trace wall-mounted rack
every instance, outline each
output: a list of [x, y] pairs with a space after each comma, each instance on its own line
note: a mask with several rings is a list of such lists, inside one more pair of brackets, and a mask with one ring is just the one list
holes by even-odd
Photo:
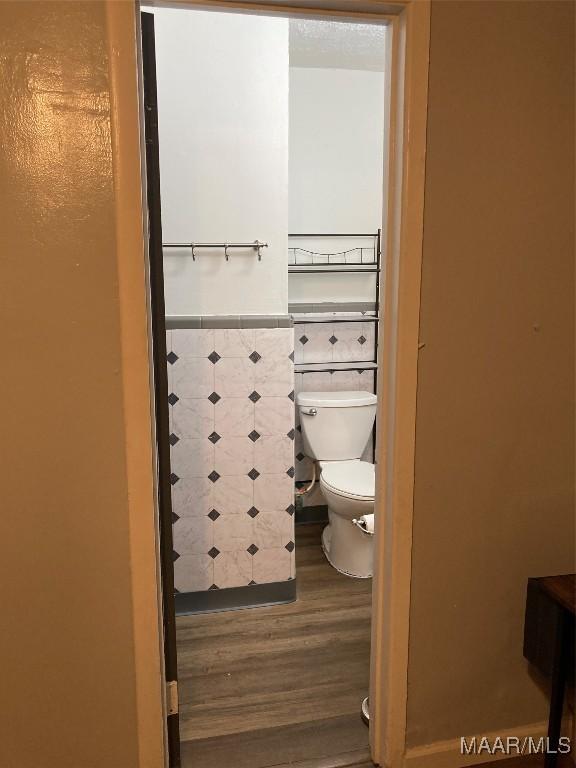
[[191, 249], [192, 260], [196, 260], [196, 251], [199, 249], [223, 249], [226, 261], [229, 261], [229, 249], [239, 249], [244, 250], [251, 249], [257, 252], [259, 262], [262, 257], [262, 249], [268, 247], [268, 243], [257, 240], [251, 242], [232, 242], [228, 243], [224, 242], [214, 243], [192, 242], [186, 243], [163, 243], [163, 248]]
[[371, 245], [358, 245], [338, 251], [318, 251], [295, 245], [289, 246], [289, 273], [321, 272], [325, 273], [348, 272], [380, 272], [380, 245], [381, 235], [380, 230], [376, 233], [342, 234], [305, 234], [301, 233], [288, 235], [289, 240], [302, 239], [318, 239], [329, 240], [343, 238], [359, 240], [370, 239]]
[[[374, 391], [377, 392], [379, 309], [381, 258], [381, 229], [374, 233], [340, 234], [289, 234], [289, 240], [302, 239], [318, 239], [326, 241], [342, 238], [359, 241], [370, 238], [372, 242], [370, 246], [355, 246], [332, 252], [316, 251], [295, 245], [289, 246], [289, 274], [330, 274], [371, 273], [375, 274], [374, 285], [374, 315], [334, 316], [329, 312], [318, 318], [313, 318], [307, 312], [305, 317], [293, 318], [294, 324], [302, 325], [316, 323], [332, 324], [337, 323], [374, 322], [374, 360], [364, 361], [328, 362], [320, 363], [299, 363], [295, 365], [295, 373], [310, 373], [314, 372], [333, 373], [341, 371], [373, 371]], [[376, 432], [373, 428], [373, 446], [375, 450]]]
[[[318, 318], [307, 316], [293, 319], [294, 324], [369, 322], [375, 323], [374, 357], [373, 361], [352, 361], [340, 364], [324, 363], [296, 364], [295, 372], [306, 372], [317, 371], [332, 372], [340, 370], [377, 370], [378, 329], [379, 317], [379, 275], [381, 268], [381, 229], [374, 233], [340, 234], [289, 234], [289, 239], [309, 239], [318, 238], [328, 241], [334, 239], [343, 238], [360, 240], [369, 238], [373, 240], [371, 246], [360, 246], [333, 252], [318, 252], [296, 246], [289, 247], [289, 253], [292, 252], [295, 263], [289, 264], [289, 273], [332, 273], [371, 272], [376, 274], [374, 292], [375, 304], [375, 314], [349, 317], [344, 316], [334, 317], [330, 313]], [[301, 258], [309, 259], [307, 264], [297, 263], [299, 252]], [[361, 261], [351, 261], [359, 257]], [[364, 251], [370, 252], [367, 256]], [[301, 370], [307, 367], [307, 371]]]

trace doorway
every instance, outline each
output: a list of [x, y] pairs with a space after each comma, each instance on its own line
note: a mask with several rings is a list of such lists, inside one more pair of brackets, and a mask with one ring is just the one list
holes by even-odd
[[[201, 325], [199, 327], [194, 324], [197, 322], [197, 315], [193, 315], [191, 320], [189, 313], [181, 313], [183, 314], [178, 316], [179, 318], [184, 317], [188, 318], [184, 322], [193, 324], [188, 328], [169, 327], [168, 330], [168, 343], [167, 348], [168, 366], [168, 372], [167, 376], [168, 382], [168, 388], [170, 391], [168, 395], [170, 399], [170, 395], [174, 394], [175, 398], [177, 398], [174, 403], [170, 403], [170, 400], [167, 400], [172, 407], [182, 400], [191, 400], [196, 399], [194, 396], [188, 397], [187, 396], [188, 393], [183, 390], [182, 389], [179, 396], [176, 392], [171, 391], [175, 388], [170, 386], [174, 379], [172, 379], [175, 375], [176, 368], [172, 368], [169, 366], [175, 366], [175, 365], [179, 367], [180, 371], [182, 371], [182, 362], [186, 362], [187, 356], [191, 359], [195, 359], [200, 356], [203, 360], [207, 358], [212, 366], [214, 371], [216, 371], [216, 367], [220, 360], [225, 360], [229, 358], [232, 359], [240, 357], [238, 354], [226, 354], [222, 355], [218, 350], [214, 348], [209, 354], [207, 350], [203, 350], [203, 354], [201, 356], [196, 352], [190, 350], [190, 348], [186, 349], [186, 344], [191, 342], [184, 340], [184, 337], [178, 339], [176, 336], [176, 342], [177, 343], [173, 344], [174, 334], [171, 334], [171, 331], [188, 330], [202, 331], [203, 330], [214, 331], [214, 334], [208, 334], [206, 335], [215, 339], [217, 334], [221, 340], [220, 344], [232, 343], [232, 339], [237, 336], [236, 342], [240, 339], [244, 339], [244, 341], [248, 339], [252, 340], [253, 336], [255, 339], [257, 335], [257, 327], [254, 331], [254, 333], [249, 332], [247, 333], [241, 333], [243, 331], [252, 331], [252, 329], [248, 327], [246, 328], [242, 327], [243, 321], [242, 315], [239, 316], [238, 322], [240, 323], [240, 327], [234, 326], [230, 329], [222, 326], [221, 324], [219, 329], [217, 323], [215, 328], [211, 328], [208, 326], [205, 328], [202, 327], [202, 320], [200, 320]], [[256, 616], [258, 613], [262, 618], [265, 614], [265, 612], [268, 612], [267, 616], [273, 615], [269, 612], [276, 611], [284, 611], [284, 614], [279, 613], [278, 616], [282, 615], [287, 616], [289, 611], [294, 610], [294, 606], [298, 606], [298, 603], [292, 603], [289, 605], [280, 606], [272, 608], [273, 607], [267, 608], [246, 608], [246, 603], [243, 604], [241, 599], [239, 604], [226, 604], [226, 602], [219, 604], [220, 597], [215, 603], [211, 604], [204, 599], [205, 595], [194, 607], [189, 600], [179, 600], [183, 604], [184, 610], [180, 611], [184, 614], [185, 612], [187, 615], [185, 619], [183, 618], [181, 623], [185, 634], [189, 627], [195, 627], [197, 632], [200, 627], [204, 626], [206, 628], [212, 627], [216, 626], [216, 619], [219, 619], [222, 627], [226, 627], [226, 626], [230, 627], [232, 621], [238, 622], [238, 617], [242, 614], [242, 617], [247, 616], [250, 614]], [[214, 538], [210, 541], [208, 541], [208, 537], [205, 535], [205, 531], [200, 530], [200, 527], [197, 520], [189, 525], [189, 533], [190, 531], [189, 539], [192, 539], [192, 545], [195, 546], [197, 541], [202, 541], [203, 545], [211, 544], [210, 549], [206, 552], [204, 552], [205, 547], [199, 552], [190, 551], [190, 553], [184, 552], [186, 553], [181, 554], [175, 550], [176, 556], [176, 562], [183, 557], [192, 557], [196, 555], [202, 555], [203, 558], [206, 564], [211, 565], [206, 559], [206, 555], [213, 560], [213, 566], [210, 570], [209, 568], [204, 569], [209, 571], [208, 576], [206, 573], [202, 573], [201, 577], [204, 581], [208, 578], [212, 577], [216, 572], [215, 567], [217, 561], [221, 554], [228, 552], [233, 552], [235, 555], [238, 551], [238, 549], [231, 549], [227, 550], [224, 548], [219, 548], [214, 542]], [[294, 566], [293, 564], [298, 555], [298, 546], [297, 535], [292, 535], [286, 543], [281, 542], [278, 546], [268, 548], [272, 549], [276, 549], [278, 550], [283, 549], [287, 552], [292, 556], [294, 552], [294, 556], [288, 560], [282, 553], [283, 561], [285, 558], [287, 563], [290, 563], [289, 570], [286, 571], [286, 575], [285, 582], [294, 581], [295, 571], [293, 570]], [[212, 592], [221, 591], [222, 593], [228, 590], [233, 590], [238, 588], [238, 585], [231, 582], [226, 582], [225, 580], [230, 577], [230, 568], [223, 568], [225, 569], [220, 569], [220, 573], [224, 576], [224, 580], [221, 586], [214, 581], [203, 589], [194, 589], [186, 591], [181, 590], [177, 592], [176, 596], [178, 600], [179, 595], [183, 594], [187, 595], [191, 592], [204, 592], [208, 593], [212, 591]], [[203, 238], [200, 239], [200, 244], [199, 246], [196, 237], [193, 242], [192, 238], [187, 238], [186, 236], [182, 237], [179, 237], [172, 238], [177, 241], [179, 240], [183, 242], [180, 243], [180, 247], [184, 247], [189, 248], [189, 254], [187, 254], [188, 260], [188, 267], [190, 265], [190, 261], [195, 264], [201, 260], [202, 250], [202, 242], [208, 248], [208, 239], [204, 242]], [[229, 385], [232, 380], [229, 376], [222, 376], [220, 380], [222, 382], [224, 398], [215, 388], [208, 394], [207, 393], [205, 399], [209, 399], [213, 407], [215, 408], [218, 401], [222, 399], [227, 399], [234, 398], [235, 393], [227, 391], [225, 387]], [[170, 424], [169, 442], [172, 448], [180, 442], [183, 441], [192, 441], [199, 440], [201, 437], [195, 437], [191, 436], [182, 431], [182, 423], [186, 420], [184, 417], [180, 417], [180, 434], [172, 428], [172, 424]], [[248, 551], [248, 553], [252, 559], [250, 562], [243, 554], [241, 558], [236, 557], [228, 558], [231, 562], [235, 562], [236, 570], [242, 570], [242, 566], [237, 564], [239, 560], [249, 562], [251, 563], [251, 575], [253, 576], [256, 572], [254, 568], [255, 561], [254, 556], [259, 552], [266, 549], [266, 547], [259, 547], [254, 541], [245, 549], [254, 548], [256, 551], [252, 553]], [[352, 742], [346, 742], [345, 739], [340, 746], [336, 747], [334, 741], [334, 735], [337, 731], [333, 731], [332, 736], [329, 736], [326, 740], [327, 744], [329, 741], [329, 748], [333, 751], [329, 754], [334, 754], [333, 750], [336, 749], [338, 750], [338, 754], [344, 753], [351, 750], [350, 749]], [[177, 471], [171, 471], [170, 482], [172, 486], [172, 497], [174, 500], [174, 488], [179, 484], [181, 480], [195, 480], [196, 476], [194, 475], [190, 477], [186, 477], [185, 473], [181, 471], [180, 476]], [[257, 469], [255, 464], [249, 471], [246, 466], [247, 472], [245, 473], [249, 478], [251, 473], [256, 476], [250, 478], [253, 484], [253, 491], [252, 500], [256, 499], [254, 493], [255, 493], [254, 486], [257, 482], [260, 476], [268, 474], [278, 474], [278, 470], [270, 472], [261, 472]], [[198, 386], [204, 388], [211, 384], [215, 382], [215, 378], [210, 378], [212, 371], [205, 375], [211, 380], [209, 381], [203, 379], [201, 374], [195, 378], [190, 386], [193, 388], [195, 393], [198, 391]], [[213, 446], [216, 446], [219, 442], [227, 437], [237, 437], [236, 435], [232, 435], [220, 434], [217, 429], [213, 428], [209, 435], [203, 436], [207, 438], [209, 442], [211, 442]], [[216, 524], [220, 517], [225, 517], [226, 513], [224, 514], [218, 509], [214, 506], [211, 506], [210, 512], [205, 516], [212, 520], [211, 521], [213, 525], [212, 530], [213, 535], [214, 533], [215, 524]], [[207, 474], [211, 475], [213, 471], [218, 477], [208, 478], [210, 483], [213, 485], [207, 487], [213, 492], [217, 483], [221, 478], [227, 476], [225, 472], [219, 472], [217, 467], [216, 467]], [[259, 237], [257, 239], [257, 244], [254, 248], [254, 253], [249, 255], [257, 258], [260, 263], [262, 254], [260, 248], [261, 243], [262, 248], [267, 247], [267, 242], [265, 245], [265, 241], [263, 237], [261, 241]], [[218, 247], [222, 247], [223, 253], [219, 255], [223, 256], [226, 264], [234, 260], [229, 258], [229, 253], [227, 252], [227, 248], [230, 247], [230, 244], [224, 242], [220, 244], [215, 242], [214, 243], [210, 243], [210, 247], [218, 245]], [[243, 608], [247, 609], [241, 612], [243, 613], [234, 612], [230, 612], [226, 614], [222, 613], [217, 614], [203, 613], [204, 611], [221, 609], [224, 608]], [[247, 509], [248, 516], [254, 519], [263, 512], [272, 511], [274, 510], [268, 510], [264, 507], [260, 509], [254, 505], [248, 511]], [[306, 553], [305, 551], [307, 546], [310, 544], [306, 544], [306, 537], [310, 538], [310, 536], [314, 537], [312, 524], [306, 531], [306, 536], [302, 535], [301, 537], [303, 541], [301, 549], [304, 557]], [[313, 371], [313, 373], [323, 374], [325, 373], [331, 376], [333, 376], [336, 371], [338, 371], [338, 368], [334, 368], [334, 355], [330, 361], [319, 361], [322, 363], [330, 362], [333, 366], [327, 371]], [[253, 357], [258, 359], [252, 359], [252, 362], [255, 366], [262, 359], [263, 355], [255, 348], [251, 351], [247, 358]], [[251, 442], [255, 444], [259, 441], [261, 437], [274, 437], [274, 435], [266, 435], [262, 432], [258, 433], [257, 429], [252, 430], [258, 434], [255, 436], [251, 435], [251, 433], [247, 436], [251, 441]], [[222, 732], [217, 733], [216, 736], [220, 741], [221, 745], [222, 743], [221, 738], [225, 736], [237, 736], [237, 733], [241, 733], [245, 734], [251, 732], [244, 726], [241, 730], [234, 733], [223, 734]], [[262, 569], [260, 572], [260, 577], [261, 581], [259, 583], [256, 579], [252, 579], [246, 586], [257, 587], [255, 586], [260, 586], [265, 583], [276, 583], [276, 581], [271, 581], [265, 582], [267, 581], [261, 579]], [[184, 678], [186, 673], [183, 676], [181, 671], [180, 680], [180, 702], [181, 724], [183, 720], [182, 715], [182, 706], [184, 703], [184, 697], [182, 694], [182, 682]], [[330, 254], [323, 250], [314, 251], [310, 248], [301, 250], [314, 254], [315, 253], [319, 255], [328, 256], [328, 264], [330, 264]], [[283, 474], [286, 474], [293, 482], [295, 472], [294, 465], [294, 461], [287, 469]], [[202, 272], [200, 270], [196, 273], [202, 276], [200, 281], [201, 283], [202, 277], [207, 280], [209, 278], [209, 274], [210, 270], [214, 271], [211, 265], [209, 259], [205, 262], [210, 265], [208, 272]], [[278, 600], [279, 599], [270, 600], [270, 602], [279, 603], [286, 603], [291, 600], [291, 596], [287, 592], [283, 594], [284, 599]], [[298, 721], [297, 725], [301, 726], [302, 724], [308, 722], [310, 715], [304, 716], [301, 712], [298, 716]], [[364, 247], [360, 245], [353, 245], [353, 247], [349, 249], [345, 249], [345, 251], [351, 251], [355, 249], [358, 249], [360, 253], [360, 261], [362, 264], [363, 256], [362, 252]], [[290, 510], [287, 508], [292, 505], [288, 504], [288, 507], [284, 510], [289, 517], [295, 518], [297, 516], [294, 514], [296, 511], [296, 504], [294, 504], [294, 509]], [[240, 540], [242, 541], [242, 544], [245, 544], [244, 537], [240, 534], [241, 535], [232, 534], [231, 538], [233, 539], [234, 545]], [[212, 644], [216, 649], [216, 655], [218, 655], [217, 650], [222, 640], [222, 634], [218, 635], [217, 632], [215, 636], [216, 638], [216, 644]], [[331, 337], [329, 337], [328, 341], [331, 345], [335, 346], [339, 340], [333, 332]], [[363, 583], [360, 581], [351, 580], [345, 581], [348, 577], [344, 577], [344, 583], [348, 585], [358, 585]], [[193, 497], [196, 499], [198, 498], [197, 488], [193, 493], [189, 488], [186, 493], [188, 498]], [[192, 672], [191, 681], [195, 679], [197, 680], [199, 679], [198, 668], [194, 669], [192, 665]], [[226, 713], [222, 711], [217, 715], [216, 720], [219, 716], [222, 720], [226, 719], [230, 720], [229, 714], [230, 710], [228, 710], [228, 717], [226, 717]], [[255, 389], [247, 395], [250, 400], [250, 395], [255, 394], [259, 400], [263, 396]], [[229, 330], [240, 331], [240, 333], [225, 333], [216, 334], [215, 332], [216, 330], [227, 331]], [[301, 755], [298, 759], [302, 759], [306, 757], [310, 756], [311, 752], [307, 747], [305, 750], [305, 754]], [[316, 536], [316, 543], [317, 549], [316, 554], [322, 556], [322, 553], [319, 547], [318, 536]], [[268, 396], [272, 398], [276, 397], [280, 397], [284, 396], [284, 393], [281, 395], [277, 393], [267, 395], [265, 392], [264, 397]], [[302, 743], [302, 739], [297, 736], [293, 739], [292, 739], [290, 743], [295, 744], [299, 742]], [[184, 427], [184, 429], [194, 429], [194, 425], [190, 426], [190, 414], [187, 414], [188, 420], [188, 426]], [[295, 397], [293, 389], [288, 395], [289, 399], [294, 403]], [[357, 368], [353, 368], [355, 367], [350, 365], [346, 372], [351, 369], [356, 371], [359, 375], [362, 369]], [[195, 742], [202, 741], [201, 739], [197, 739], [191, 738], [193, 739], [184, 739], [184, 742]], [[249, 235], [239, 239], [241, 240], [247, 241], [243, 243], [246, 248], [246, 242], [249, 243], [252, 241], [248, 239]], [[288, 357], [292, 357], [292, 363], [296, 362], [295, 361], [293, 352], [295, 351], [292, 347], [292, 351], [289, 352]], [[182, 259], [180, 266], [176, 266], [176, 271], [181, 270], [180, 279], [182, 278], [182, 270], [184, 269], [182, 266]], [[351, 360], [347, 360], [341, 361], [345, 363], [348, 362], [357, 365], [359, 361]], [[272, 561], [272, 557], [269, 560], [270, 567], [275, 568], [277, 564]], [[308, 690], [305, 696], [306, 701], [309, 702], [310, 700], [310, 690]], [[338, 578], [342, 576], [342, 574], [338, 574], [337, 570], [335, 568], [332, 575], [338, 577]], [[261, 339], [266, 339], [266, 334], [263, 330], [259, 335]], [[287, 753], [287, 760], [284, 762], [293, 761], [292, 755]], [[180, 517], [177, 512], [173, 513], [178, 516], [178, 518], [174, 521], [176, 525], [182, 518]], [[332, 323], [341, 322], [341, 318], [332, 318]], [[213, 750], [216, 746], [215, 742], [210, 745], [204, 745]], [[252, 654], [252, 659], [258, 661], [258, 653]], [[230, 365], [230, 371], [234, 371], [239, 366]], [[207, 365], [203, 362], [201, 367], [207, 370], [210, 370]], [[317, 756], [322, 757], [329, 756], [327, 752], [323, 754], [321, 753]], [[265, 740], [269, 743], [270, 741], [270, 733], [268, 733]], [[346, 322], [350, 322], [351, 323], [355, 321], [351, 318], [346, 318]], [[200, 339], [201, 334], [191, 334], [197, 338], [195, 339]], [[270, 455], [270, 452], [263, 451], [262, 454], [263, 456]], [[258, 677], [257, 664], [254, 668], [254, 672], [256, 673], [256, 677]], [[199, 485], [195, 482], [191, 482], [193, 483], [189, 483], [190, 487]], [[205, 723], [204, 728], [204, 733], [208, 732], [210, 728], [207, 728]], [[195, 248], [191, 244], [196, 240], [196, 246], [197, 250], [195, 252]], [[363, 333], [360, 334], [362, 335], [356, 338], [358, 339], [364, 336], [364, 343], [366, 342], [366, 338], [365, 338]], [[366, 234], [362, 235], [361, 233], [354, 237], [366, 237]], [[217, 422], [213, 421], [209, 425], [215, 427]], [[335, 235], [338, 237], [346, 233], [339, 232]], [[359, 714], [357, 712], [357, 722], [360, 726]], [[367, 681], [368, 677], [367, 672], [365, 676], [366, 680], [365, 684], [367, 689]], [[365, 605], [369, 606], [370, 599], [365, 601]], [[306, 480], [300, 480], [301, 483], [306, 482], [310, 479], [306, 477]], [[326, 596], [324, 594], [324, 598], [320, 598], [317, 594], [316, 599], [323, 600]], [[286, 679], [288, 680], [283, 680], [283, 683], [289, 683], [290, 678]], [[341, 735], [343, 733], [343, 729], [339, 728], [338, 731]], [[323, 232], [322, 236], [330, 235], [330, 233]], [[171, 469], [174, 470], [174, 460], [171, 464]], [[294, 441], [294, 435], [288, 437], [292, 441]], [[249, 452], [249, 457], [254, 455], [250, 449]], [[365, 589], [364, 594], [369, 596], [369, 589], [367, 592]], [[167, 271], [165, 268], [164, 273], [164, 277], [166, 278]], [[368, 654], [366, 652], [364, 655], [366, 662]], [[317, 729], [311, 728], [310, 730], [315, 731], [317, 736]], [[309, 505], [312, 507], [319, 506], [323, 506], [319, 504], [317, 505]], [[209, 665], [209, 661], [205, 661], [208, 657], [207, 656], [204, 663]], [[228, 630], [224, 630], [227, 635], [230, 634]], [[295, 724], [293, 723], [289, 723], [286, 725], [292, 726]], [[251, 765], [253, 765], [253, 754], [250, 759], [252, 760]], [[257, 401], [252, 400], [254, 407]], [[318, 234], [311, 236], [307, 237], [318, 237]], [[177, 247], [178, 247], [178, 243], [171, 243]], [[322, 564], [326, 564], [326, 560], [322, 560]], [[227, 672], [226, 675], [230, 677], [231, 673]], [[201, 525], [205, 525], [205, 521], [203, 520]], [[360, 593], [360, 591], [353, 593], [359, 595]], [[196, 663], [198, 660], [198, 656], [194, 660]], [[279, 330], [281, 326], [278, 324], [277, 329]], [[212, 356], [215, 359], [209, 360], [209, 358]], [[245, 364], [239, 367], [246, 368]], [[211, 494], [211, 499], [213, 499], [214, 493]], [[248, 626], [249, 622], [246, 619], [246, 625]], [[297, 235], [301, 235], [303, 233], [294, 233]], [[267, 237], [266, 240], [271, 240], [272, 238]], [[294, 251], [299, 247], [294, 246]], [[321, 248], [327, 248], [324, 244]], [[220, 350], [225, 349], [221, 345]], [[257, 601], [253, 604], [257, 605], [259, 604]], [[222, 541], [222, 537], [219, 540], [220, 544]], [[194, 574], [193, 579], [198, 577]], [[332, 638], [337, 641], [338, 643], [338, 638]], [[271, 338], [269, 336], [269, 343], [271, 342]], [[260, 604], [262, 604], [262, 599], [260, 598]], [[363, 755], [367, 757], [366, 751]], [[246, 447], [250, 448], [247, 442]], [[181, 465], [182, 467], [182, 459], [180, 459]], [[246, 436], [242, 435], [243, 440]], [[228, 14], [226, 15], [230, 17], [232, 15]], [[277, 552], [276, 554], [281, 554], [281, 552]], [[228, 241], [228, 237], [224, 239]], [[181, 322], [180, 318], [177, 322]], [[344, 326], [342, 326], [342, 330], [344, 330]], [[272, 346], [274, 346], [274, 342], [272, 342]], [[302, 342], [300, 343], [304, 344], [307, 342]], [[249, 351], [247, 347], [245, 351]], [[184, 392], [184, 396], [182, 396], [182, 392]], [[185, 624], [185, 622], [189, 622], [189, 624]], [[261, 694], [257, 693], [257, 697]], [[195, 746], [197, 747], [200, 745], [196, 744]], [[266, 765], [266, 763], [262, 763], [262, 765]], [[319, 318], [314, 318], [315, 321]], [[288, 572], [291, 575], [287, 576]], [[196, 714], [197, 719], [199, 714]], [[293, 431], [289, 429], [288, 432]], [[208, 692], [208, 699], [210, 694]], [[241, 263], [240, 259], [237, 260]], [[236, 244], [240, 246], [240, 243]], [[273, 288], [271, 292], [273, 294]], [[231, 306], [234, 306], [233, 302]], [[294, 315], [294, 312], [290, 313]], [[306, 312], [301, 314], [307, 314]], [[171, 322], [175, 322], [172, 319]], [[347, 334], [341, 334], [344, 336]], [[252, 346], [250, 343], [248, 346]], [[179, 382], [181, 383], [181, 377]], [[249, 463], [253, 463], [251, 460]], [[199, 496], [202, 496], [201, 492]], [[364, 582], [364, 586], [367, 584]], [[281, 665], [275, 665], [280, 667]], [[366, 672], [367, 670], [367, 664], [366, 666]], [[358, 702], [358, 704], [360, 700], [360, 696]], [[245, 715], [245, 712], [241, 713]], [[251, 730], [257, 730], [256, 728]], [[190, 364], [188, 367], [191, 368]], [[247, 578], [248, 573], [245, 577]], [[209, 735], [207, 738], [210, 739]], [[210, 506], [212, 503], [210, 501]], [[277, 727], [282, 727], [281, 725]], [[171, 265], [174, 267], [174, 264]], [[338, 359], [337, 362], [340, 362]], [[313, 666], [316, 668], [316, 665]], [[314, 685], [311, 687], [314, 688]], [[222, 701], [219, 702], [222, 704]], [[226, 322], [230, 322], [229, 320]], [[310, 321], [310, 325], [312, 324]], [[181, 374], [177, 374], [181, 376]], [[253, 649], [249, 649], [252, 651]], [[196, 694], [197, 688], [195, 692]], [[253, 744], [253, 740], [251, 743]], [[194, 13], [194, 11], [191, 12]], [[165, 240], [165, 238], [162, 239]], [[328, 272], [328, 270], [325, 271]], [[244, 386], [244, 384], [241, 385]], [[289, 396], [292, 395], [292, 397]], [[269, 444], [272, 445], [272, 443]], [[263, 461], [263, 459], [260, 460]], [[288, 528], [288, 526], [285, 527]], [[250, 605], [250, 603], [247, 604]], [[361, 757], [361, 755], [358, 756]], [[161, 121], [161, 116], [160, 119]], [[378, 255], [379, 257], [379, 252]], [[220, 262], [223, 263], [225, 262]], [[234, 514], [236, 513], [231, 513]], [[317, 527], [317, 522], [316, 525]]]

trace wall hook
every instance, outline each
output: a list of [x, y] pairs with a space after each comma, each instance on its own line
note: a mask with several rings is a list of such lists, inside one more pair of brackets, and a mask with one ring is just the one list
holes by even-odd
[[209, 249], [211, 250], [223, 248], [226, 261], [230, 260], [230, 249], [238, 249], [245, 250], [252, 249], [252, 251], [258, 254], [258, 260], [262, 260], [262, 249], [268, 247], [268, 243], [257, 240], [249, 242], [199, 242], [177, 243], [163, 243], [163, 248], [191, 249], [191, 256], [195, 262], [196, 249]]

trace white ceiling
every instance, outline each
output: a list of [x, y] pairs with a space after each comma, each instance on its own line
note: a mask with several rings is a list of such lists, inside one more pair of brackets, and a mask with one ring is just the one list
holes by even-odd
[[297, 67], [356, 69], [383, 71], [385, 60], [385, 26], [376, 24], [364, 24], [334, 21], [292, 18], [290, 22], [289, 52], [290, 56], [290, 66]]

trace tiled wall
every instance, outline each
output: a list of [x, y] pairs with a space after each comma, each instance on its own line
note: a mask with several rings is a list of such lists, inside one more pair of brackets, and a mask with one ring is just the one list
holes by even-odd
[[318, 319], [322, 318], [328, 322], [297, 323], [294, 328], [295, 338], [295, 364], [306, 363], [336, 363], [373, 361], [375, 351], [375, 321], [329, 322], [331, 318], [359, 318], [373, 316], [374, 312], [356, 313], [331, 312], [333, 313], [303, 313], [293, 316], [299, 321], [314, 317]]
[[[294, 325], [295, 364], [309, 363], [329, 363], [364, 362], [375, 360], [375, 321], [366, 320], [366, 322], [298, 323]], [[295, 391], [342, 391], [346, 390], [375, 392], [374, 372], [370, 370], [352, 370], [346, 371], [295, 373]], [[304, 454], [297, 412], [296, 415], [295, 466], [296, 481], [309, 481], [312, 475], [311, 462]], [[372, 311], [361, 312], [293, 313], [294, 320], [304, 320], [309, 317], [326, 319], [335, 318], [371, 316], [376, 314]], [[325, 503], [321, 495], [314, 493], [303, 497], [304, 505]], [[372, 443], [370, 440], [362, 458], [367, 461], [373, 461]]]
[[294, 554], [294, 344], [292, 328], [183, 329], [167, 330], [168, 371], [170, 415], [175, 588], [181, 593], [284, 581], [295, 577]]

